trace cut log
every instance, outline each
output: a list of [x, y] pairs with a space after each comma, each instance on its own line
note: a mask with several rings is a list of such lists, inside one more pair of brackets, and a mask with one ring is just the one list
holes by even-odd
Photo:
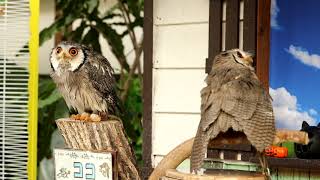
[[124, 130], [123, 126], [122, 121], [114, 117], [106, 121], [94, 122], [88, 122], [76, 120], [65, 118], [56, 120], [56, 123], [61, 133], [65, 140], [67, 146], [72, 149], [103, 152], [104, 151], [116, 151], [117, 157], [117, 166], [119, 174], [119, 179], [128, 180], [136, 180], [140, 179], [140, 177], [137, 169], [135, 155], [133, 150], [129, 143]]

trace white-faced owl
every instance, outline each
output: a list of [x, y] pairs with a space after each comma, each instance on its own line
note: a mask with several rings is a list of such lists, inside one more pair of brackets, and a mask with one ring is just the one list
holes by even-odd
[[262, 83], [258, 79], [254, 71], [253, 65], [253, 60], [251, 54], [238, 49], [234, 49], [222, 52], [215, 57], [211, 71], [206, 78], [207, 86], [201, 90], [201, 119], [193, 145], [191, 157], [191, 169], [196, 171], [200, 169], [207, 150], [207, 147], [210, 140], [218, 136], [217, 134], [227, 132], [230, 128], [234, 131], [243, 132], [252, 145], [255, 147], [258, 152], [263, 152], [266, 147], [272, 144], [275, 136], [275, 124], [273, 111], [271, 102], [271, 98], [268, 93], [263, 87]]
[[114, 71], [107, 59], [100, 54], [96, 52], [91, 48], [81, 44], [70, 42], [61, 42], [53, 49], [50, 58], [50, 62], [52, 69], [52, 71], [50, 75], [56, 84], [59, 91], [62, 95], [70, 110], [74, 110], [79, 113], [84, 113], [84, 112], [97, 114], [104, 116], [111, 114], [115, 114], [118, 109], [118, 99], [115, 91], [116, 85], [115, 80], [113, 75]]

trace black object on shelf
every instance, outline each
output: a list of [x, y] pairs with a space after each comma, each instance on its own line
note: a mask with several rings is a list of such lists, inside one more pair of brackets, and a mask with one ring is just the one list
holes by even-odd
[[307, 159], [320, 159], [320, 123], [316, 126], [311, 126], [305, 121], [303, 121], [301, 131], [304, 131], [308, 133], [309, 141], [310, 142], [306, 145], [297, 144], [295, 143], [294, 145], [295, 153], [298, 158]]

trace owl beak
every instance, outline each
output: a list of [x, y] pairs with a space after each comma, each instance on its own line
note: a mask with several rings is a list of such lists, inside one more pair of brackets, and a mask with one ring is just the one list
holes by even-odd
[[62, 52], [61, 55], [62, 60], [68, 61], [70, 59], [69, 55], [64, 52]]
[[254, 61], [253, 60], [255, 56], [256, 55], [252, 52], [246, 52], [243, 58], [245, 62], [249, 62], [252, 66], [252, 64]]
[[246, 54], [251, 57], [254, 58], [255, 56], [255, 51], [251, 50], [247, 51], [246, 50]]
[[247, 62], [253, 62], [253, 58], [251, 56], [247, 56], [243, 58], [245, 59], [244, 60]]

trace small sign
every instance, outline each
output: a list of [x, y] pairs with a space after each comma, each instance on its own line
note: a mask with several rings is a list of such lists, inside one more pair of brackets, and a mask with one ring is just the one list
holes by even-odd
[[56, 180], [75, 180], [73, 179], [80, 180], [113, 180], [113, 174], [112, 167], [113, 169], [112, 153], [110, 152], [97, 153], [88, 151], [73, 150], [65, 149], [54, 149], [55, 163], [55, 174]]

